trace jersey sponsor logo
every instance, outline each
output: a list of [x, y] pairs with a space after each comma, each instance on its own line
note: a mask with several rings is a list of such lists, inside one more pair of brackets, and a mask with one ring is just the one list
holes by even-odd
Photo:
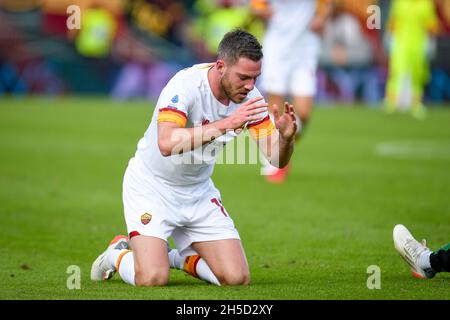
[[151, 221], [152, 217], [152, 215], [148, 213], [146, 213], [141, 216], [141, 220], [142, 224], [146, 225]]

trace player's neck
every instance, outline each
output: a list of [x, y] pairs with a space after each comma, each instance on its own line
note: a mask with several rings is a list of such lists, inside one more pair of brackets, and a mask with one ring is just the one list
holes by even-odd
[[222, 88], [220, 82], [220, 76], [221, 76], [215, 65], [209, 69], [207, 73], [207, 77], [208, 79], [209, 85], [214, 96], [218, 101], [224, 105], [228, 106], [230, 102], [230, 100]]

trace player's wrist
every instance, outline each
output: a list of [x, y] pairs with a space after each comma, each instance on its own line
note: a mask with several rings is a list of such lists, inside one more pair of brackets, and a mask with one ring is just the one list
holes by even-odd
[[225, 131], [229, 131], [237, 129], [243, 126], [244, 125], [237, 125], [235, 120], [234, 122], [232, 117], [228, 117], [218, 121], [219, 123], [220, 121], [221, 129], [223, 129]]
[[207, 132], [214, 131], [218, 134], [222, 135], [226, 133], [228, 131], [233, 129], [229, 128], [231, 127], [230, 122], [228, 118], [223, 119], [213, 122], [208, 124], [203, 127]]
[[219, 130], [224, 133], [228, 130], [232, 130], [231, 126], [231, 122], [229, 118], [226, 118], [216, 121], [216, 125]]
[[286, 145], [290, 145], [295, 143], [295, 134], [285, 136], [282, 132], [279, 133], [280, 137], [280, 142], [281, 142]]

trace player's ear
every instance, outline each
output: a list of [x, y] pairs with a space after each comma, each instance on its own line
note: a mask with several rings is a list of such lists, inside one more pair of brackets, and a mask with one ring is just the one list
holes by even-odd
[[225, 61], [221, 59], [218, 59], [216, 62], [216, 67], [220, 74], [223, 75], [225, 71], [226, 67]]

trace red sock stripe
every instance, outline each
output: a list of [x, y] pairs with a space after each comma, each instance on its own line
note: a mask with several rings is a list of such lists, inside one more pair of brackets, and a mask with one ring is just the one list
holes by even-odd
[[196, 267], [201, 257], [199, 255], [195, 255], [193, 256], [188, 256], [185, 261], [184, 266], [184, 271], [188, 273], [197, 278], [199, 278], [197, 273], [196, 271]]

